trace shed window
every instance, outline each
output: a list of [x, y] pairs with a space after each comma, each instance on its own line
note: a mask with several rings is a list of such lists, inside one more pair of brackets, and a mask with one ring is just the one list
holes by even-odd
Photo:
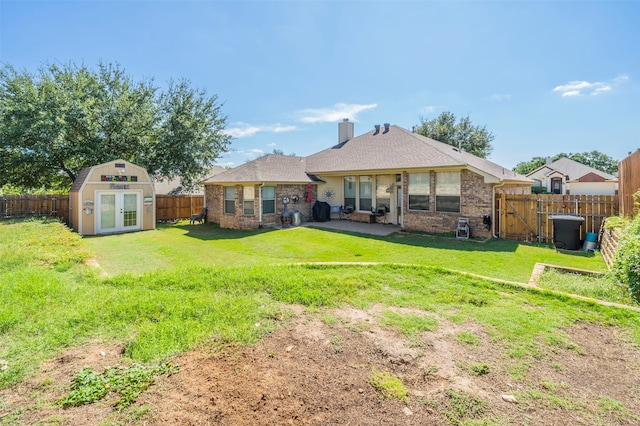
[[243, 215], [254, 215], [255, 205], [254, 201], [255, 193], [255, 189], [253, 185], [249, 186], [243, 186]]
[[224, 187], [224, 212], [230, 214], [235, 214], [235, 187], [232, 186], [228, 187]]
[[460, 197], [461, 189], [460, 172], [437, 172], [436, 177], [436, 211], [443, 212], [460, 212]]
[[263, 214], [270, 214], [275, 213], [275, 186], [264, 186], [262, 189], [262, 210]]
[[427, 173], [409, 173], [408, 178], [408, 206], [409, 210], [416, 210], [429, 211], [430, 181], [430, 173], [426, 172]]

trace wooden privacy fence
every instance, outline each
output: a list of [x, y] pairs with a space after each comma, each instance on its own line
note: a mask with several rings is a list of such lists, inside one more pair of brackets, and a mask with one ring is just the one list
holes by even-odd
[[2, 196], [0, 200], [0, 211], [3, 219], [36, 216], [50, 216], [59, 218], [68, 224], [69, 217], [69, 199], [68, 195], [58, 195], [47, 194], [43, 195], [10, 195]]
[[599, 233], [604, 219], [618, 214], [618, 196], [602, 196], [539, 194], [523, 195], [497, 194], [495, 204], [496, 232], [499, 238], [522, 241], [552, 243], [553, 239], [553, 221], [548, 217], [562, 215], [576, 215], [585, 219], [580, 228], [580, 239], [584, 241], [586, 232]]
[[623, 216], [634, 217], [638, 214], [638, 207], [634, 204], [636, 203], [635, 194], [640, 194], [640, 148], [618, 164], [620, 212]]
[[[3, 219], [17, 218], [35, 216], [49, 216], [59, 218], [69, 224], [69, 195], [58, 195], [46, 194], [44, 195], [10, 195], [2, 196], [0, 200], [0, 212]], [[191, 214], [198, 214], [204, 206], [204, 195], [156, 195], [156, 221], [171, 221], [190, 218]]]
[[204, 206], [204, 195], [156, 195], [156, 221], [163, 222], [190, 218], [191, 214], [198, 214]]

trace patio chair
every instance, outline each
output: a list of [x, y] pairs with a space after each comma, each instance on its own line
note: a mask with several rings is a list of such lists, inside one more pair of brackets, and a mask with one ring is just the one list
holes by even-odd
[[375, 216], [377, 222], [381, 223], [386, 224], [388, 223], [386, 217], [386, 215], [387, 211], [385, 206], [379, 206], [381, 207], [377, 207], [372, 213], [374, 217]]
[[343, 207], [341, 205], [340, 209], [339, 218], [341, 220], [347, 220], [351, 219], [351, 217], [355, 210], [353, 206], [351, 205], [347, 205]]
[[456, 229], [456, 238], [461, 239], [469, 239], [470, 235], [469, 219], [467, 218], [459, 218], [458, 221]]
[[206, 214], [207, 210], [205, 206], [199, 214], [192, 214], [190, 220], [190, 224], [195, 224], [196, 221], [200, 223], [201, 225], [206, 219]]

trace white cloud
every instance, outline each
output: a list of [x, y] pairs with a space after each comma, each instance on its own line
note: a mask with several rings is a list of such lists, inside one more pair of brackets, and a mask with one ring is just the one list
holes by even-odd
[[510, 101], [512, 96], [511, 94], [494, 94], [490, 96], [490, 100], [495, 101], [501, 102], [502, 101]]
[[425, 106], [420, 108], [420, 113], [426, 115], [436, 112], [441, 107], [432, 105], [430, 106]]
[[221, 167], [227, 168], [231, 168], [235, 166], [235, 162], [231, 161], [227, 161], [229, 162], [218, 162], [215, 164]]
[[225, 129], [225, 133], [235, 138], [240, 138], [254, 135], [260, 131], [260, 129], [258, 126], [254, 126], [246, 125], [247, 126], [229, 128]]
[[563, 85], [560, 85], [554, 88], [552, 91], [560, 93], [562, 97], [570, 97], [586, 95], [595, 96], [611, 91], [613, 87], [629, 79], [628, 75], [621, 75], [608, 82], [592, 82], [575, 80]]
[[629, 78], [628, 76], [623, 74], [619, 76], [614, 79], [614, 83], [620, 83], [628, 80]]
[[309, 109], [305, 109], [298, 112], [301, 116], [300, 121], [306, 123], [333, 122], [338, 122], [345, 118], [356, 121], [356, 115], [361, 112], [370, 109], [376, 108], [378, 104], [352, 104], [337, 103], [333, 107], [327, 108]]
[[297, 130], [297, 127], [293, 125], [282, 125], [278, 123], [271, 125], [253, 125], [241, 122], [236, 122], [234, 126], [225, 130], [225, 133], [235, 138], [250, 137], [260, 132], [281, 133]]
[[611, 87], [609, 86], [604, 86], [602, 87], [596, 88], [593, 93], [590, 94], [593, 95], [597, 95], [603, 92], [606, 92], [611, 90]]
[[277, 124], [265, 131], [271, 131], [275, 133], [281, 133], [293, 131], [297, 129], [294, 125], [285, 126]]
[[270, 147], [274, 147], [278, 144], [274, 143], [270, 143], [266, 145]]
[[237, 148], [232, 150], [233, 153], [237, 155], [248, 157], [265, 154], [263, 150], [259, 148]]

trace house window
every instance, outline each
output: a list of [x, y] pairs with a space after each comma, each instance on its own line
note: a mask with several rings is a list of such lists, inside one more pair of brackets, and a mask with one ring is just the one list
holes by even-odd
[[461, 191], [460, 174], [459, 172], [436, 172], [436, 211], [443, 212], [460, 212], [460, 195]]
[[275, 186], [264, 186], [262, 189], [262, 210], [263, 214], [270, 214], [275, 213]]
[[224, 187], [224, 212], [228, 214], [235, 214], [235, 187], [232, 186], [228, 187]]
[[352, 206], [355, 210], [356, 200], [356, 176], [344, 176], [344, 206]]
[[359, 176], [359, 210], [366, 210], [370, 211], [372, 207], [372, 176]]
[[409, 173], [408, 178], [408, 206], [409, 210], [416, 210], [429, 211], [430, 181], [430, 173], [426, 172], [427, 173]]
[[380, 208], [385, 207], [386, 212], [390, 212], [390, 201], [391, 193], [393, 189], [393, 175], [376, 175], [376, 209]]
[[255, 189], [253, 185], [249, 186], [243, 186], [243, 215], [254, 215], [254, 201]]

